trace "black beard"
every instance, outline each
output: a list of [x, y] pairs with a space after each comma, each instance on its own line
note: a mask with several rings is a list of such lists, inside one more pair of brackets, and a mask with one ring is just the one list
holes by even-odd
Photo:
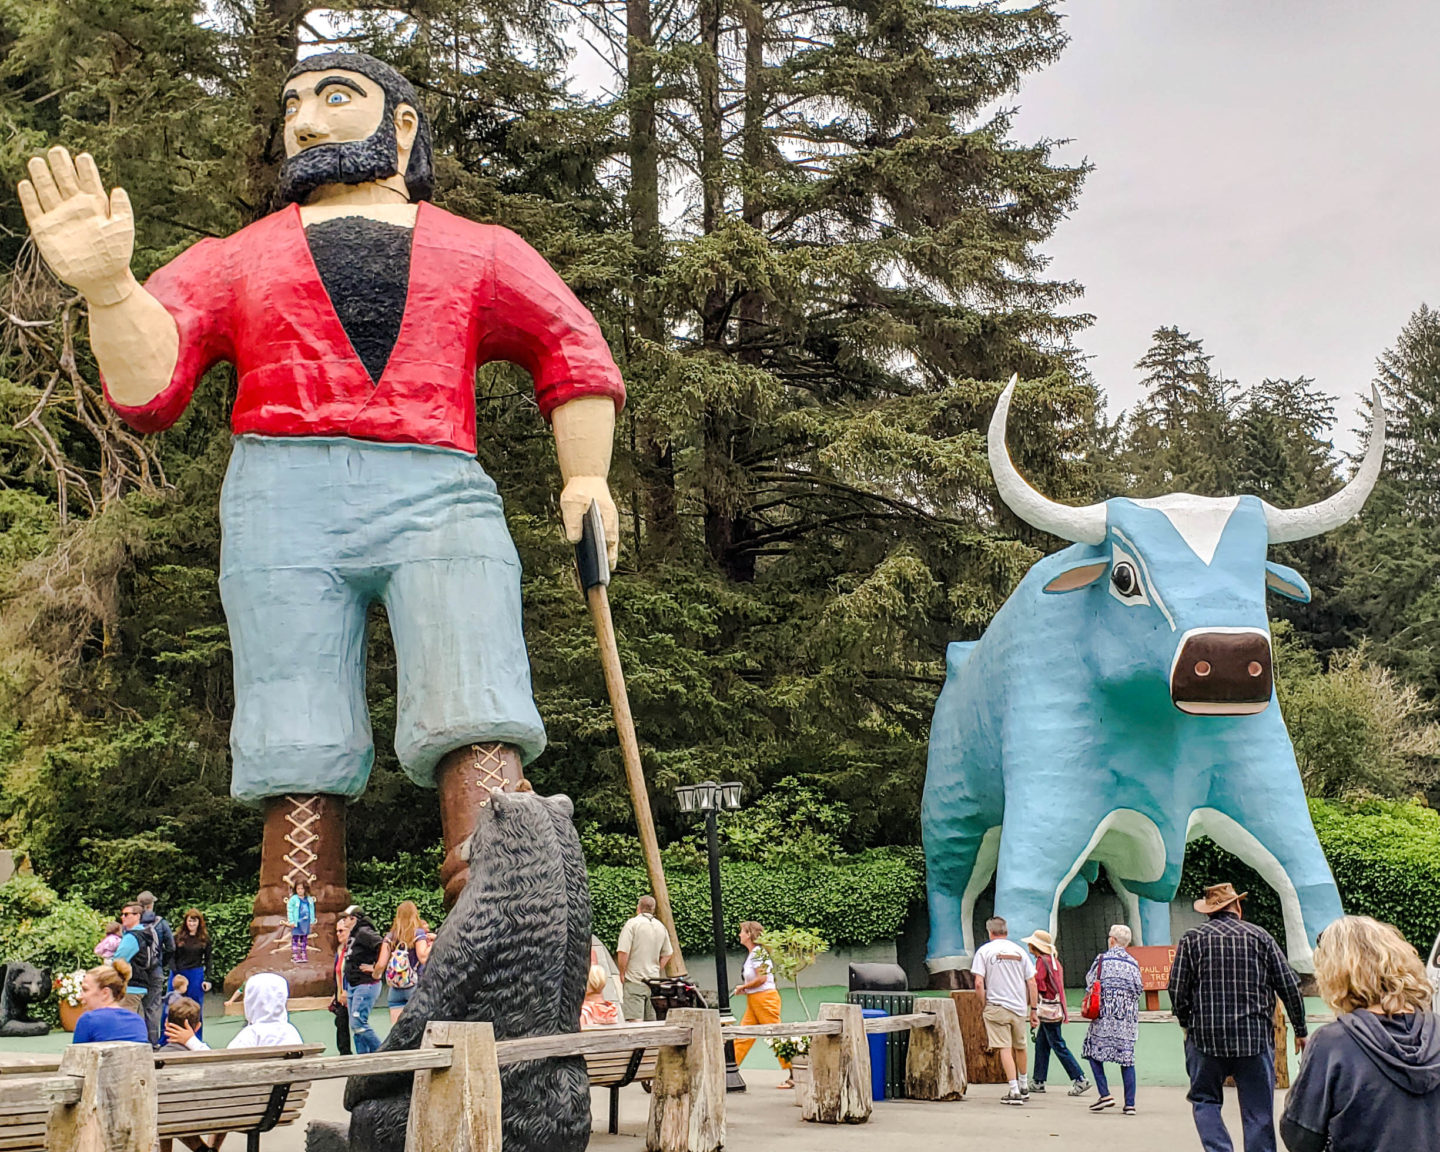
[[397, 175], [397, 143], [394, 124], [387, 109], [380, 125], [372, 135], [362, 140], [312, 146], [286, 158], [281, 165], [277, 194], [281, 202], [303, 204], [316, 189], [326, 184], [353, 185], [383, 180]]

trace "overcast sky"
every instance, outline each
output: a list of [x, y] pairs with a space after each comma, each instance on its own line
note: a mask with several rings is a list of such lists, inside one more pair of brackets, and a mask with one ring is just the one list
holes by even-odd
[[1203, 340], [1217, 368], [1247, 387], [1267, 376], [1309, 375], [1338, 401], [1337, 446], [1353, 448], [1359, 395], [1373, 375], [1374, 363], [1421, 301], [1440, 306], [1440, 216], [1437, 212], [1440, 4], [1410, 0], [1382, 5], [1314, 0], [1076, 0], [1062, 5], [1071, 42], [1058, 64], [1027, 79], [1018, 96], [1017, 139], [1072, 138], [1060, 158], [1094, 163], [1074, 214], [1048, 245], [1053, 274], [1085, 285], [1081, 310], [1095, 314], [1096, 324], [1078, 339], [1113, 414], [1139, 398], [1137, 361], [1156, 327], [1173, 324]]

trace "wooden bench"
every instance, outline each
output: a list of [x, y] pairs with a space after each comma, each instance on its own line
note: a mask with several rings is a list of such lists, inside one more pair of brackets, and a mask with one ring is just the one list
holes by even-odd
[[[655, 1078], [659, 1050], [658, 1046], [646, 1046], [629, 1050], [589, 1054], [585, 1057], [591, 1085], [608, 1089], [610, 1094], [608, 1132], [612, 1135], [618, 1134], [618, 1110], [620, 1089], [633, 1083], [650, 1084]], [[582, 1029], [583, 1033], [603, 1033], [609, 1025]], [[644, 1026], [631, 1024], [631, 1028]]]
[[[253, 1087], [204, 1087], [191, 1089], [168, 1087], [162, 1079], [158, 1085], [156, 1122], [161, 1152], [171, 1152], [174, 1140], [220, 1133], [245, 1132], [248, 1152], [258, 1152], [260, 1134], [296, 1122], [303, 1108], [311, 1085], [307, 1079]], [[274, 1059], [299, 1061], [325, 1051], [322, 1045], [293, 1045], [152, 1055], [155, 1069], [191, 1069], [222, 1065], [228, 1068]], [[10, 1103], [0, 1100], [0, 1152], [46, 1152], [50, 1105], [39, 1098]], [[61, 1057], [51, 1057], [0, 1066], [0, 1083], [19, 1094], [25, 1086], [63, 1071]]]

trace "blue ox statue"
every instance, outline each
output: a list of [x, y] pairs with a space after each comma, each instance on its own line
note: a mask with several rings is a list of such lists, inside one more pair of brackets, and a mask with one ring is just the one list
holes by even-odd
[[1169, 902], [1177, 892], [1187, 840], [1204, 834], [1257, 870], [1281, 898], [1290, 961], [1308, 972], [1316, 934], [1343, 913], [1339, 896], [1310, 821], [1292, 745], [1274, 697], [1265, 590], [1305, 603], [1311, 591], [1301, 574], [1266, 559], [1267, 545], [1309, 538], [1339, 526], [1358, 513], [1378, 477], [1384, 449], [1384, 411], [1377, 391], [1369, 449], [1354, 479], [1341, 491], [1314, 506], [1282, 511], [1253, 496], [1206, 498], [1181, 493], [1148, 500], [1117, 498], [1085, 507], [1062, 506], [1037, 493], [1016, 471], [1004, 443], [1014, 378], [998, 402], [989, 430], [989, 461], [1003, 501], [1024, 521], [1075, 544], [1034, 564], [979, 640], [948, 646], [946, 680], [934, 714], [922, 813], [931, 924], [929, 963], [932, 972], [968, 967], [974, 948], [974, 904], [995, 877], [995, 912], [1009, 921], [1012, 939], [1041, 928], [1057, 932], [1059, 909], [1083, 903], [1102, 866], [1127, 906], [1137, 943], [1169, 944]]

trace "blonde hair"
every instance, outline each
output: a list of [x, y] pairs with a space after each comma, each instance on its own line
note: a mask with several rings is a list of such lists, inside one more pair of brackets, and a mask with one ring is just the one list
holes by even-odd
[[417, 905], [413, 901], [405, 900], [398, 905], [390, 932], [396, 944], [411, 948], [415, 945], [417, 936], [423, 926]]
[[188, 991], [189, 985], [188, 978], [182, 974], [176, 973], [172, 978], [172, 990], [179, 993], [183, 994]]
[[1110, 927], [1108, 935], [1115, 940], [1117, 946], [1122, 948], [1127, 947], [1131, 944], [1133, 937], [1132, 931], [1128, 926], [1121, 924], [1115, 924]]
[[586, 994], [591, 995], [603, 992], [608, 982], [608, 975], [605, 969], [599, 965], [592, 965], [589, 971], [586, 988]]
[[747, 933], [749, 936], [752, 944], [759, 944], [764, 931], [763, 927], [759, 922], [751, 921], [744, 921], [739, 926], [739, 931]]
[[126, 989], [132, 974], [131, 964], [122, 959], [113, 959], [107, 963], [88, 970], [88, 975], [92, 977], [97, 987], [108, 992], [117, 1004], [126, 994]]
[[1433, 991], [1417, 951], [1393, 926], [1364, 916], [1344, 916], [1324, 929], [1315, 951], [1315, 973], [1321, 996], [1339, 1015], [1371, 1007], [1389, 1016], [1428, 1010]]

